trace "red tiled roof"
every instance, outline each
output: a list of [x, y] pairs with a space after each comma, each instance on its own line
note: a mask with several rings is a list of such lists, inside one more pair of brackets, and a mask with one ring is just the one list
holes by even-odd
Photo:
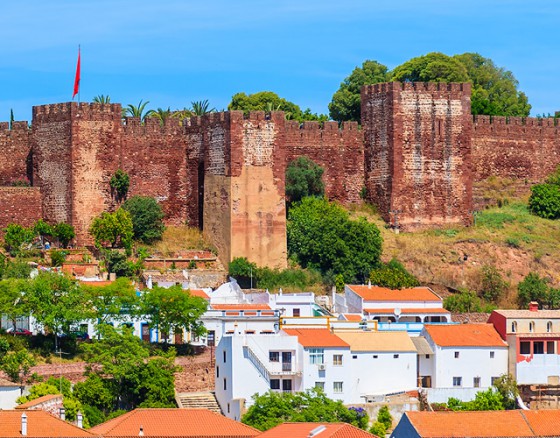
[[363, 315], [359, 314], [351, 314], [347, 313], [342, 316], [348, 321], [356, 321], [360, 322], [363, 318]]
[[317, 438], [371, 438], [375, 436], [354, 426], [344, 423], [283, 423], [259, 435], [258, 438], [305, 438], [309, 437], [311, 432], [315, 430], [320, 433], [316, 434]]
[[438, 296], [428, 287], [423, 287], [395, 290], [378, 286], [360, 285], [348, 285], [346, 286], [366, 301], [386, 301], [390, 302], [401, 301], [427, 301], [440, 302], [443, 300]]
[[106, 438], [117, 437], [138, 437], [141, 426], [145, 437], [193, 437], [247, 438], [257, 436], [260, 432], [250, 427], [205, 409], [137, 409], [89, 429], [90, 431]]
[[404, 413], [421, 438], [470, 437], [488, 438], [495, 437], [534, 437], [533, 432], [519, 411], [484, 411], [444, 412], [413, 411]]
[[434, 342], [438, 345], [444, 347], [452, 346], [477, 347], [507, 347], [507, 345], [502, 339], [492, 324], [467, 324], [445, 325], [432, 325], [426, 324], [425, 329]]
[[95, 437], [96, 435], [64, 421], [42, 410], [29, 410], [25, 411], [17, 410], [0, 410], [0, 437], [5, 438], [22, 437], [21, 431], [22, 417], [24, 413], [27, 417], [27, 438], [53, 438], [55, 437], [66, 438]]
[[[400, 308], [402, 314], [435, 314], [433, 313], [442, 314], [449, 314], [450, 312], [443, 308]], [[382, 308], [378, 309], [374, 308], [368, 308], [363, 311], [372, 314], [394, 314], [396, 308]]]
[[560, 410], [557, 409], [553, 410], [540, 410], [536, 411], [532, 410], [524, 411], [519, 411], [525, 418], [536, 435], [541, 436], [560, 436]]
[[272, 310], [268, 304], [211, 304], [211, 308], [217, 310]]
[[15, 409], [28, 409], [32, 407], [36, 406], [42, 403], [55, 399], [62, 399], [62, 394], [49, 394], [35, 399], [22, 404], [15, 407]]
[[309, 329], [305, 328], [303, 329], [299, 328], [297, 329], [282, 329], [287, 334], [293, 336], [297, 336], [299, 344], [305, 347], [345, 347], [349, 348], [349, 344], [347, 343], [327, 329]]
[[209, 300], [209, 296], [202, 290], [198, 289], [190, 289], [189, 291], [191, 296], [194, 296], [206, 299], [207, 300]]

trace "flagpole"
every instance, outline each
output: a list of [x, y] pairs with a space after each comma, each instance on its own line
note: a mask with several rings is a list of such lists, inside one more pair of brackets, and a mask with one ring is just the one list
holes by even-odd
[[[80, 88], [81, 88], [79, 85], [78, 89], [78, 106], [79, 106], [81, 99], [81, 92]], [[79, 43], [78, 48], [79, 57], [81, 58], [81, 46]], [[81, 81], [81, 64], [80, 66], [80, 73], [78, 73], [79, 75], [79, 82], [82, 82]], [[78, 84], [81, 85], [80, 83]]]

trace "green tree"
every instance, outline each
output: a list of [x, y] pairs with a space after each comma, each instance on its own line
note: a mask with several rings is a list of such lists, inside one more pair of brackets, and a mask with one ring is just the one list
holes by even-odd
[[517, 89], [518, 83], [512, 72], [496, 66], [491, 59], [482, 57], [479, 53], [465, 53], [461, 55], [456, 55], [452, 58], [459, 60], [466, 67], [469, 79], [472, 84], [471, 106], [473, 114], [480, 114], [506, 116], [513, 116], [528, 117], [530, 112], [531, 107], [525, 94]]
[[517, 405], [516, 399], [519, 394], [518, 386], [514, 378], [509, 374], [504, 374], [494, 381], [493, 386], [496, 390], [501, 396], [504, 409], [510, 410], [512, 409], [516, 409]]
[[23, 396], [19, 397], [16, 401], [19, 405], [36, 399], [43, 396], [47, 395], [56, 394], [60, 394], [60, 389], [56, 386], [45, 382], [41, 382], [34, 385], [29, 389], [29, 393], [27, 396]]
[[[549, 175], [548, 175], [545, 181], [548, 184], [552, 184], [558, 186], [560, 186], [560, 165], [555, 169], [556, 170]], [[560, 116], [560, 111], [559, 113], [559, 118]]]
[[392, 259], [391, 261], [376, 268], [371, 271], [369, 279], [372, 284], [393, 289], [398, 289], [409, 288], [419, 286], [419, 281], [411, 274], [405, 268], [398, 260]]
[[75, 236], [75, 232], [74, 227], [70, 225], [63, 222], [60, 222], [55, 225], [53, 229], [54, 233], [54, 237], [56, 237], [63, 248], [67, 248], [70, 242]]
[[289, 202], [297, 202], [307, 196], [315, 196], [322, 197], [324, 194], [324, 184], [322, 180], [324, 169], [307, 157], [303, 156], [297, 158], [288, 164], [286, 171], [286, 184], [285, 191]]
[[504, 403], [502, 394], [498, 391], [490, 387], [487, 391], [480, 391], [476, 393], [474, 400], [468, 403], [468, 410], [484, 411], [497, 410], [505, 410]]
[[89, 374], [85, 381], [76, 383], [74, 386], [73, 394], [82, 404], [96, 408], [105, 415], [109, 413], [114, 407], [116, 401], [110, 383], [97, 374]]
[[60, 333], [69, 333], [72, 327], [87, 317], [87, 312], [86, 305], [83, 300], [81, 290], [77, 282], [63, 275], [49, 272], [40, 272], [38, 276], [30, 282], [26, 292], [25, 297], [36, 321], [50, 331], [55, 334], [55, 348], [57, 349], [57, 338]]
[[369, 430], [370, 433], [378, 437], [384, 438], [386, 436], [387, 430], [387, 429], [384, 424], [378, 421], [375, 421]]
[[498, 269], [494, 266], [488, 265], [484, 265], [481, 270], [482, 278], [482, 292], [481, 294], [484, 299], [495, 303], [503, 296], [508, 286], [508, 284], [503, 278]]
[[201, 116], [207, 113], [213, 112], [217, 112], [215, 108], [210, 108], [209, 100], [205, 100], [195, 101], [191, 102], [191, 113], [196, 116]]
[[106, 286], [86, 285], [81, 285], [83, 301], [87, 303], [88, 313], [88, 318], [96, 323], [106, 323], [110, 320], [115, 321], [126, 319], [139, 313], [139, 300], [135, 290], [130, 280], [122, 277]]
[[207, 308], [207, 301], [199, 297], [192, 296], [188, 290], [183, 290], [180, 285], [176, 285], [169, 288], [155, 286], [151, 289], [145, 289], [141, 297], [141, 311], [149, 323], [151, 327], [156, 328], [163, 334], [168, 335], [180, 331], [184, 329], [198, 335], [202, 335], [205, 331], [204, 327], [200, 321], [200, 318]]
[[152, 110], [145, 110], [150, 101], [143, 102], [143, 100], [140, 100], [139, 104], [136, 106], [132, 104], [128, 104], [126, 108], [123, 108], [123, 117], [133, 117], [138, 118], [144, 122], [146, 117], [150, 117], [154, 111]]
[[40, 219], [34, 224], [33, 229], [33, 230], [40, 238], [42, 246], [43, 244], [44, 246], [45, 238], [54, 236], [54, 230], [52, 226], [41, 219]]
[[468, 290], [462, 290], [457, 293], [451, 295], [445, 298], [443, 304], [444, 308], [452, 312], [464, 313], [475, 312], [483, 312], [483, 306], [480, 299], [475, 292]]
[[17, 318], [29, 315], [30, 310], [26, 296], [26, 291], [28, 288], [28, 280], [8, 278], [0, 281], [0, 314], [6, 316], [9, 321], [11, 321], [13, 327], [15, 327]]
[[540, 277], [538, 273], [530, 272], [518, 285], [518, 303], [521, 308], [526, 308], [531, 301], [537, 301], [541, 307], [546, 302], [548, 291], [548, 280]]
[[170, 349], [166, 356], [154, 358], [145, 364], [139, 371], [137, 380], [138, 384], [135, 388], [135, 394], [139, 402], [139, 407], [146, 408], [172, 408], [176, 407], [174, 383], [174, 374], [179, 368], [174, 365], [175, 353], [174, 349]]
[[111, 189], [114, 193], [117, 202], [126, 199], [128, 192], [130, 184], [130, 180], [129, 176], [126, 172], [121, 169], [117, 169], [117, 171], [113, 175], [110, 180], [110, 185]]
[[547, 305], [549, 309], [559, 309], [560, 307], [560, 289], [550, 287], [547, 296]]
[[385, 430], [389, 430], [392, 429], [393, 419], [392, 415], [390, 413], [389, 409], [387, 405], [384, 405], [379, 409], [377, 417], [377, 421], [383, 424], [385, 428]]
[[111, 101], [110, 96], [101, 94], [94, 97], [93, 100], [94, 103], [109, 104]]
[[164, 126], [167, 119], [171, 117], [172, 112], [169, 106], [167, 109], [159, 108], [151, 113], [150, 117], [154, 118], [158, 120], [161, 126]]
[[560, 219], [560, 185], [544, 183], [545, 184], [536, 184], [531, 187], [531, 194], [529, 198], [529, 210], [536, 215], [546, 219]]
[[391, 80], [403, 82], [467, 82], [470, 80], [467, 69], [464, 64], [457, 59], [438, 52], [432, 52], [425, 55], [413, 58], [397, 67], [391, 73]]
[[113, 213], [104, 212], [93, 220], [90, 228], [90, 232], [94, 238], [96, 246], [101, 247], [107, 243], [113, 248], [120, 246], [128, 250], [132, 248], [133, 228], [132, 218], [129, 212], [120, 207]]
[[134, 238], [148, 244], [156, 240], [160, 240], [163, 234], [165, 227], [163, 222], [164, 214], [160, 206], [154, 198], [141, 196], [134, 196], [126, 201], [123, 205], [122, 208], [130, 213], [132, 220]]
[[19, 255], [25, 248], [30, 246], [36, 236], [32, 230], [15, 223], [10, 223], [4, 230], [5, 233], [4, 238], [4, 246], [11, 256]]
[[287, 228], [288, 242], [288, 250], [290, 257], [302, 266], [316, 269], [324, 275], [329, 274], [333, 278], [338, 274], [342, 274], [346, 283], [360, 280], [364, 281], [374, 267], [379, 267], [382, 241], [378, 228], [363, 217], [356, 220], [350, 220], [348, 212], [338, 205], [321, 198], [308, 197], [293, 205], [289, 211]]
[[296, 393], [275, 393], [271, 391], [265, 394], [253, 396], [254, 403], [242, 417], [242, 422], [259, 430], [264, 431], [285, 422], [345, 422], [363, 428], [367, 427], [368, 418], [357, 411], [346, 408], [341, 401], [334, 401], [328, 398], [321, 390], [314, 389]]
[[35, 365], [36, 363], [34, 356], [24, 349], [17, 351], [12, 351], [4, 355], [0, 364], [0, 368], [8, 377], [13, 382], [22, 385], [26, 382], [26, 380], [29, 375], [31, 367]]
[[329, 106], [329, 113], [331, 118], [339, 122], [346, 121], [355, 121], [360, 122], [361, 118], [361, 88], [365, 85], [387, 82], [389, 78], [388, 70], [386, 66], [381, 64], [376, 61], [366, 60], [361, 67], [356, 67], [349, 76], [344, 79], [339, 88], [335, 93]]

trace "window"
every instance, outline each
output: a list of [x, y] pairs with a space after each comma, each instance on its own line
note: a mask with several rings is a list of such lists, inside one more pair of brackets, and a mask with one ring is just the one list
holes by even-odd
[[279, 362], [280, 357], [280, 353], [277, 351], [269, 351], [269, 361], [272, 362]]
[[357, 359], [358, 356], [357, 355], [353, 355], [352, 358], [353, 359]]
[[493, 385], [499, 381], [500, 377], [491, 377], [491, 385]]
[[394, 354], [393, 357], [395, 359], [399, 358], [399, 354]]
[[461, 387], [462, 385], [462, 377], [453, 377], [453, 386], [456, 387]]
[[427, 353], [425, 356], [426, 359], [429, 359], [430, 357], [429, 353], [428, 355]]
[[454, 352], [454, 356], [456, 359], [459, 358], [460, 352], [456, 351]]
[[291, 392], [292, 388], [292, 380], [283, 380], [282, 383], [282, 390], [285, 392]]
[[373, 355], [373, 359], [377, 359], [378, 357], [378, 355]]
[[219, 366], [216, 366], [216, 377], [219, 378]]
[[494, 351], [490, 351], [489, 354], [491, 359], [494, 359], [495, 357], [495, 353]]
[[478, 388], [480, 387], [481, 378], [479, 377], [474, 377], [473, 380], [473, 387]]
[[530, 349], [530, 342], [520, 342], [520, 354], [527, 355], [531, 354]]
[[298, 308], [294, 308], [293, 311], [293, 317], [300, 317], [300, 309]]
[[343, 362], [343, 355], [335, 354], [337, 355], [333, 355], [333, 365], [336, 366], [342, 366]]
[[324, 362], [324, 349], [315, 348], [311, 348], [310, 350], [309, 348], [310, 358], [310, 363], [313, 364], [323, 364]]
[[315, 382], [315, 387], [316, 389], [320, 389], [324, 391], [325, 386], [325, 382]]
[[273, 390], [279, 390], [280, 388], [280, 379], [271, 379], [270, 382], [270, 389]]
[[552, 322], [550, 321], [548, 322], [547, 323], [547, 333], [551, 333], [552, 331]]
[[223, 378], [223, 390], [227, 390], [227, 382], [226, 378]]
[[227, 406], [227, 412], [230, 413], [230, 403], [228, 403]]
[[226, 363], [226, 351], [223, 351], [223, 362]]
[[547, 354], [555, 354], [555, 342], [553, 341], [547, 341]]
[[544, 354], [544, 342], [542, 341], [536, 341], [534, 342], [533, 343], [533, 353], [536, 354]]
[[342, 393], [343, 391], [343, 382], [333, 382], [333, 392], [336, 393]]
[[529, 321], [529, 332], [532, 333], [534, 332], [535, 324], [532, 320], [530, 323]]
[[513, 333], [517, 332], [517, 322], [515, 321], [513, 321], [511, 325], [511, 332]]

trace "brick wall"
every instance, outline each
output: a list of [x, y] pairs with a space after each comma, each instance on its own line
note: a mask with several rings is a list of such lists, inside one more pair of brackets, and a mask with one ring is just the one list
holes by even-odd
[[0, 122], [0, 186], [4, 185], [9, 186], [15, 181], [32, 181], [31, 156], [30, 131], [27, 122], [14, 122], [11, 130], [8, 122]]
[[470, 104], [470, 84], [391, 83], [366, 86], [362, 92], [362, 123], [365, 127], [366, 177], [370, 199], [379, 205], [384, 218], [395, 225], [397, 221], [401, 229], [413, 229], [450, 224], [469, 224], [472, 205], [472, 180], [470, 156], [471, 125]]
[[23, 226], [30, 226], [42, 217], [41, 196], [40, 189], [36, 187], [0, 187], [0, 235], [2, 231], [9, 223], [17, 223]]

